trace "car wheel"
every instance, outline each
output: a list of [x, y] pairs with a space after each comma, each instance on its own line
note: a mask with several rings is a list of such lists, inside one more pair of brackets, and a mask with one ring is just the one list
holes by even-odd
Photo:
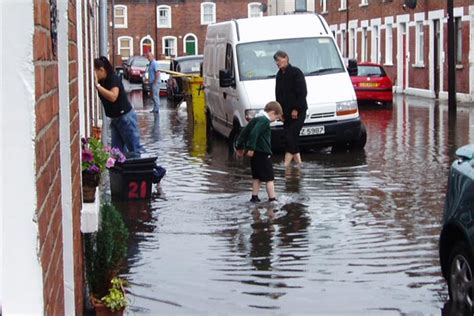
[[365, 125], [362, 122], [361, 124], [361, 130], [360, 134], [359, 139], [352, 141], [349, 145], [349, 149], [354, 150], [363, 150], [366, 144], [367, 140], [367, 133]]
[[230, 134], [229, 139], [229, 149], [234, 152], [236, 151], [236, 146], [237, 140], [239, 136], [241, 129], [240, 125], [238, 122], [234, 122], [234, 126]]
[[472, 256], [470, 250], [465, 242], [460, 242], [455, 245], [450, 255], [449, 264], [449, 275], [448, 284], [449, 296], [454, 305], [458, 305], [465, 308], [469, 311], [473, 311], [473, 277], [472, 279], [473, 263]]

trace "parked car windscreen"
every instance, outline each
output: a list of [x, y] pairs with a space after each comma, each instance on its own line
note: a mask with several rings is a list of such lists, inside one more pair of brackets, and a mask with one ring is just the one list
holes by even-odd
[[177, 66], [176, 72], [177, 71], [183, 73], [195, 73], [200, 71], [200, 64], [202, 61], [202, 57], [197, 59], [180, 60]]
[[143, 59], [139, 58], [141, 59], [134, 59], [132, 65], [132, 66], [139, 67], [145, 67], [147, 66], [149, 62], [148, 60], [144, 58]]
[[375, 66], [359, 65], [358, 68], [358, 72], [357, 76], [384, 76], [385, 74], [384, 70], [380, 67], [379, 66]]
[[345, 72], [345, 69], [333, 40], [328, 37], [322, 37], [318, 38], [307, 38], [287, 39], [239, 44], [237, 47], [238, 67], [241, 81], [271, 78], [275, 76], [278, 69], [272, 56], [279, 50], [282, 50], [288, 53], [291, 64], [301, 69], [306, 76], [319, 75], [334, 73]]

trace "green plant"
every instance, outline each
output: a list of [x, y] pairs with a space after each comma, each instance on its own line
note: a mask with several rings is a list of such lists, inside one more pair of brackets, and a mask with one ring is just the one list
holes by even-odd
[[117, 276], [127, 254], [128, 236], [128, 230], [121, 215], [112, 204], [103, 204], [101, 207], [101, 223], [98, 232], [86, 235], [84, 240], [85, 246], [86, 274], [91, 293], [94, 297], [99, 298], [106, 296], [109, 289], [111, 280]]
[[125, 295], [124, 286], [126, 281], [118, 277], [114, 277], [111, 281], [112, 286], [109, 290], [109, 293], [101, 299], [102, 303], [112, 311], [116, 311], [120, 310], [124, 308], [128, 305], [128, 301]]
[[105, 149], [101, 141], [95, 138], [81, 138], [82, 148], [82, 164], [81, 162], [82, 171], [87, 173], [94, 174], [99, 174], [105, 169], [107, 161], [110, 155]]

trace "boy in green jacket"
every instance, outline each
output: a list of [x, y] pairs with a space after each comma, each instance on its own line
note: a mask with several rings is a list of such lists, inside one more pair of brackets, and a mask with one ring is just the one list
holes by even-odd
[[242, 131], [239, 136], [236, 145], [238, 157], [246, 156], [250, 157], [252, 176], [252, 193], [251, 202], [260, 202], [258, 196], [261, 182], [266, 182], [266, 190], [268, 195], [269, 201], [275, 201], [276, 197], [275, 193], [273, 168], [271, 158], [272, 153], [271, 148], [271, 134], [270, 123], [281, 118], [283, 112], [280, 104], [275, 101], [271, 101], [265, 106], [264, 110], [257, 114]]

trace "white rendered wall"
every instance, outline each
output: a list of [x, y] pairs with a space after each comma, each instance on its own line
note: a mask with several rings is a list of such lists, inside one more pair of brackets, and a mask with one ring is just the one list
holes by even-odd
[[470, 90], [469, 92], [471, 96], [471, 101], [474, 101], [474, 5], [473, 5], [469, 7], [470, 25], [470, 39], [469, 60], [469, 70], [470, 68], [469, 75], [469, 82]]
[[[63, 243], [63, 265], [64, 287], [64, 307], [65, 315], [75, 315], [74, 286], [74, 256], [72, 202], [72, 182], [71, 167], [70, 114], [69, 73], [69, 44], [68, 31], [69, 27], [68, 16], [68, 1], [57, 1], [58, 27], [58, 70], [59, 74], [58, 78], [59, 84], [59, 125], [61, 185], [62, 221]], [[82, 36], [79, 32], [77, 36]]]
[[34, 25], [32, 0], [1, 0], [1, 26], [2, 40], [1, 45], [2, 83], [1, 88], [2, 94], [0, 110], [0, 125], [1, 149], [0, 180], [2, 224], [2, 253], [9, 255], [2, 257], [1, 298], [3, 315], [17, 314], [44, 315], [42, 270], [38, 254], [38, 226], [36, 220], [35, 153], [35, 80], [33, 62], [33, 41]]

